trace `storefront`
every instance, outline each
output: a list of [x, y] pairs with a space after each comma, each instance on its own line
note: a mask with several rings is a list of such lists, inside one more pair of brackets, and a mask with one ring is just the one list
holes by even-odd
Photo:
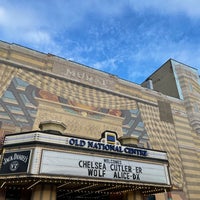
[[169, 191], [171, 187], [168, 167], [168, 160], [165, 152], [131, 146], [122, 145], [115, 132], [105, 131], [99, 141], [63, 135], [59, 132], [42, 130], [39, 131], [25, 132], [6, 136], [3, 148], [1, 163], [1, 172], [0, 183], [1, 199], [12, 199], [51, 200], [56, 199], [60, 200], [65, 199], [128, 199], [145, 199], [152, 194]]

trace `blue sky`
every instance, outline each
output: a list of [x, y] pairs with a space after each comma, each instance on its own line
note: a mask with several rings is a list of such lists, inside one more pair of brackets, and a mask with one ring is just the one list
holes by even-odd
[[39, 51], [52, 54], [87, 65], [93, 68], [107, 72], [129, 81], [140, 84], [142, 82], [159, 67], [169, 59], [172, 58], [178, 61], [200, 70], [200, 0], [106, 0], [42, 0], [38, 1], [34, 0], [0, 0], [0, 40], [11, 43], [15, 43]]

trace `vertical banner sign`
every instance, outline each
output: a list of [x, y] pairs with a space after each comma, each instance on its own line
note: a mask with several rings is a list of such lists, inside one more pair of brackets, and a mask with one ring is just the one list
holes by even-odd
[[3, 158], [0, 172], [1, 174], [18, 173], [27, 172], [28, 168], [28, 166], [30, 155], [30, 150], [28, 151], [21, 151], [5, 153], [3, 156]]

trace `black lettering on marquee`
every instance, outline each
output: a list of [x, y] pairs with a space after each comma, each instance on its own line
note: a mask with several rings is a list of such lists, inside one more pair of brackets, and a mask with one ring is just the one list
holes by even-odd
[[142, 173], [142, 168], [141, 167], [137, 167], [135, 168], [136, 172], [137, 173]]
[[88, 169], [88, 176], [95, 177], [99, 177], [100, 178], [105, 176], [106, 172], [105, 170], [93, 169]]
[[115, 171], [113, 177], [114, 178], [120, 179], [129, 180], [131, 176], [131, 174], [126, 172], [121, 172], [117, 171], [119, 172]]
[[136, 166], [127, 165], [123, 165], [121, 160], [115, 160], [106, 158], [105, 157], [104, 162], [91, 161], [85, 160], [80, 160], [78, 164], [78, 167], [87, 169], [88, 176], [92, 177], [96, 177], [103, 178], [106, 176], [106, 170], [112, 171], [113, 173], [113, 178], [116, 179], [129, 180], [133, 180], [140, 181], [140, 176], [143, 172], [142, 167]]
[[139, 174], [132, 174], [133, 180], [138, 180], [139, 182], [140, 178]]
[[106, 170], [106, 164], [104, 163], [99, 162], [87, 161], [80, 160], [78, 164], [79, 166], [79, 167], [83, 168], [94, 169]]

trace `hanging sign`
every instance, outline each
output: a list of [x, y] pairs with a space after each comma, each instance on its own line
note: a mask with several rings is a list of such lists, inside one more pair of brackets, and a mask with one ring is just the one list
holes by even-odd
[[21, 151], [5, 153], [3, 156], [3, 158], [0, 173], [3, 174], [12, 173], [16, 173], [27, 172], [29, 162], [30, 154], [30, 150], [28, 151]]

